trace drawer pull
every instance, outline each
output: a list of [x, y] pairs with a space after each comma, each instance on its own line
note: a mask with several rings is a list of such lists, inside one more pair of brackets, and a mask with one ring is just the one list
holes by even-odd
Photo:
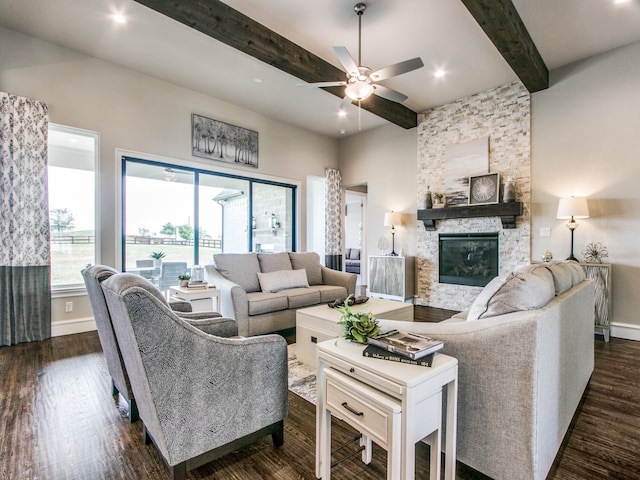
[[363, 416], [364, 414], [363, 412], [359, 412], [351, 407], [349, 406], [347, 402], [343, 402], [341, 405], [346, 409], [353, 414], [357, 416]]

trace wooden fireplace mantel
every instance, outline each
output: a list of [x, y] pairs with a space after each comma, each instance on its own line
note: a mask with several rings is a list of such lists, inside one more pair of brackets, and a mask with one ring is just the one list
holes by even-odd
[[483, 205], [476, 205], [458, 206], [418, 210], [417, 215], [417, 219], [423, 221], [426, 230], [431, 231], [436, 230], [436, 221], [439, 220], [480, 217], [500, 217], [504, 229], [512, 229], [516, 228], [516, 217], [522, 215], [523, 210], [523, 206], [522, 202], [511, 202], [507, 203], [503, 203]]

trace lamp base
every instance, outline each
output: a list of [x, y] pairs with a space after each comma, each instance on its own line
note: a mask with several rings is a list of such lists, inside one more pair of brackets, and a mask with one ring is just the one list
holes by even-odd
[[572, 260], [578, 262], [578, 260], [575, 256], [574, 257], [572, 253], [570, 256], [565, 259], [568, 260]]
[[398, 256], [398, 254], [396, 252], [392, 251], [392, 252], [387, 255], [389, 256]]

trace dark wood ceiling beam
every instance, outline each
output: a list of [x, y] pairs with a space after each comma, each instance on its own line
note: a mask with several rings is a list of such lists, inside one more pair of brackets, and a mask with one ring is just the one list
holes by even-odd
[[531, 93], [549, 88], [549, 72], [543, 60], [511, 0], [462, 0], [463, 3], [522, 82]]
[[[218, 0], [135, 0], [139, 3], [268, 64], [308, 83], [345, 80], [346, 73], [324, 60]], [[374, 95], [362, 103], [362, 108], [374, 114], [406, 129], [417, 127], [417, 113], [405, 106]], [[324, 89], [340, 98], [344, 96], [344, 87], [333, 87]]]

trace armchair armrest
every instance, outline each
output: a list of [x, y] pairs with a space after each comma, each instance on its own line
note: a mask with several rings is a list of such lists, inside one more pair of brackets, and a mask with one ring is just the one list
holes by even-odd
[[218, 318], [204, 318], [200, 319], [186, 318], [183, 316], [179, 317], [181, 318], [191, 325], [208, 334], [226, 338], [237, 336], [237, 324], [235, 320], [231, 318], [222, 317], [217, 314]]
[[186, 301], [180, 300], [176, 300], [174, 301], [170, 301], [169, 304], [170, 308], [175, 312], [192, 312], [192, 307], [190, 303]]

